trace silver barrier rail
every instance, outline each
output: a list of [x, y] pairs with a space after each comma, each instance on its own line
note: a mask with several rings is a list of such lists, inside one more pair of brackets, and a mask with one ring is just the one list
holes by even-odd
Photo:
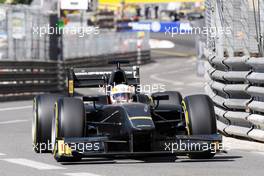
[[217, 124], [218, 126], [218, 130], [227, 135], [245, 138], [264, 142], [264, 58], [241, 57], [217, 58], [214, 55], [208, 58], [207, 71], [205, 77], [208, 82], [205, 88], [205, 90], [215, 103], [215, 110], [218, 120]]
[[0, 61], [0, 101], [11, 100], [17, 100], [22, 99], [31, 98], [35, 95], [44, 93], [49, 92], [60, 92], [65, 89], [64, 80], [65, 80], [64, 76], [64, 72], [63, 68], [62, 63], [56, 62], [46, 62], [26, 61], [20, 62], [22, 61]]
[[[205, 12], [206, 27], [211, 28], [223, 29], [230, 28], [229, 32], [221, 33], [217, 32], [216, 35], [210, 32], [207, 36], [206, 45], [206, 69], [205, 78], [207, 82], [205, 90], [215, 103], [215, 112], [217, 116], [217, 120], [218, 130], [227, 135], [260, 141], [264, 143], [264, 58], [261, 58], [263, 48], [260, 44], [264, 42], [262, 37], [261, 39], [262, 29], [264, 22], [263, 17], [264, 1], [259, 1], [257, 9], [252, 6], [252, 2], [245, 0], [231, 0], [227, 1], [213, 0], [206, 0], [205, 3], [206, 14]], [[256, 27], [260, 30], [256, 32]]]

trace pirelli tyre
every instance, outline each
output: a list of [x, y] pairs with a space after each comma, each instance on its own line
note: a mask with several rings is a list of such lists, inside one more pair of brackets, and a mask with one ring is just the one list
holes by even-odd
[[[191, 95], [193, 96], [188, 96], [184, 98], [183, 102], [182, 102], [185, 115], [186, 125], [186, 127], [188, 135], [208, 135], [215, 134], [217, 133], [216, 120], [214, 109], [214, 106], [212, 100], [206, 95]], [[209, 150], [199, 153], [188, 154], [191, 159], [210, 159], [214, 157], [215, 153], [212, 153], [211, 150]]]
[[[80, 137], [80, 138], [85, 136], [85, 111], [83, 102], [81, 99], [66, 97], [65, 97], [58, 100], [55, 105], [55, 109], [54, 116], [52, 120], [52, 134], [53, 154], [55, 159], [59, 162], [80, 160], [81, 158], [77, 156], [73, 157], [71, 153], [60, 153], [58, 143], [59, 140], [64, 138], [65, 137]], [[64, 148], [67, 148], [71, 146], [69, 146], [64, 146]]]
[[58, 98], [63, 96], [61, 95], [55, 95], [48, 94], [44, 95], [40, 95], [35, 97], [33, 101], [33, 111], [34, 113], [32, 121], [32, 138], [34, 151], [38, 153], [45, 153], [50, 152], [52, 151], [51, 144], [51, 132], [52, 120], [54, 109], [54, 105]]

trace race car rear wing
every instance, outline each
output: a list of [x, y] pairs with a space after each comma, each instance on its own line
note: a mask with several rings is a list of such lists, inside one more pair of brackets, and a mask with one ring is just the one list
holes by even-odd
[[[67, 80], [69, 94], [73, 94], [74, 92], [74, 88], [98, 88], [104, 86], [106, 86], [110, 84], [111, 75], [117, 70], [112, 69], [114, 68], [96, 67], [98, 68], [73, 68], [68, 70], [68, 76], [67, 74], [68, 82]], [[139, 66], [133, 66], [131, 67], [123, 67], [122, 70], [125, 74], [126, 80], [126, 84], [133, 86], [136, 86], [140, 84], [140, 81]]]

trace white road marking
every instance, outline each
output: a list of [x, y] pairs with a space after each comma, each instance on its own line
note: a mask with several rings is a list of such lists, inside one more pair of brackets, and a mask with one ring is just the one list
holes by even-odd
[[49, 170], [62, 169], [66, 169], [62, 167], [61, 167], [48, 164], [43, 163], [30, 160], [21, 158], [14, 158], [10, 159], [2, 159], [3, 161], [7, 161], [7, 162], [20, 165], [24, 166], [29, 167], [40, 170]]
[[30, 120], [14, 120], [10, 121], [6, 121], [0, 122], [0, 125], [10, 124], [19, 123], [27, 122]]
[[3, 111], [7, 111], [20, 110], [32, 108], [32, 106], [23, 106], [21, 107], [14, 107], [6, 108], [2, 108], [1, 107], [0, 112]]
[[96, 174], [91, 173], [87, 173], [83, 172], [84, 173], [66, 173], [63, 175], [72, 176], [101, 176]]
[[0, 156], [5, 156], [7, 154], [1, 153], [0, 152]]

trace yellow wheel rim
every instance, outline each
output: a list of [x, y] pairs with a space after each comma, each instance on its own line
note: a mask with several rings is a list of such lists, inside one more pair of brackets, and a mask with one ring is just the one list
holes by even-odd
[[191, 135], [191, 129], [190, 131], [191, 128], [190, 127], [189, 114], [187, 110], [186, 104], [183, 99], [182, 104], [182, 105], [184, 112], [186, 124], [186, 127], [188, 135]]
[[38, 124], [37, 117], [38, 117], [37, 114], [37, 107], [36, 98], [34, 98], [33, 103], [33, 107], [34, 113], [33, 111], [34, 115], [33, 114], [34, 121], [32, 123], [32, 139], [35, 146], [37, 142], [37, 122]]
[[58, 104], [56, 101], [55, 106], [55, 130], [56, 132], [54, 138], [55, 136], [55, 142], [53, 148], [54, 146], [53, 152], [54, 158], [56, 156], [57, 150], [57, 144], [56, 140], [58, 135]]

